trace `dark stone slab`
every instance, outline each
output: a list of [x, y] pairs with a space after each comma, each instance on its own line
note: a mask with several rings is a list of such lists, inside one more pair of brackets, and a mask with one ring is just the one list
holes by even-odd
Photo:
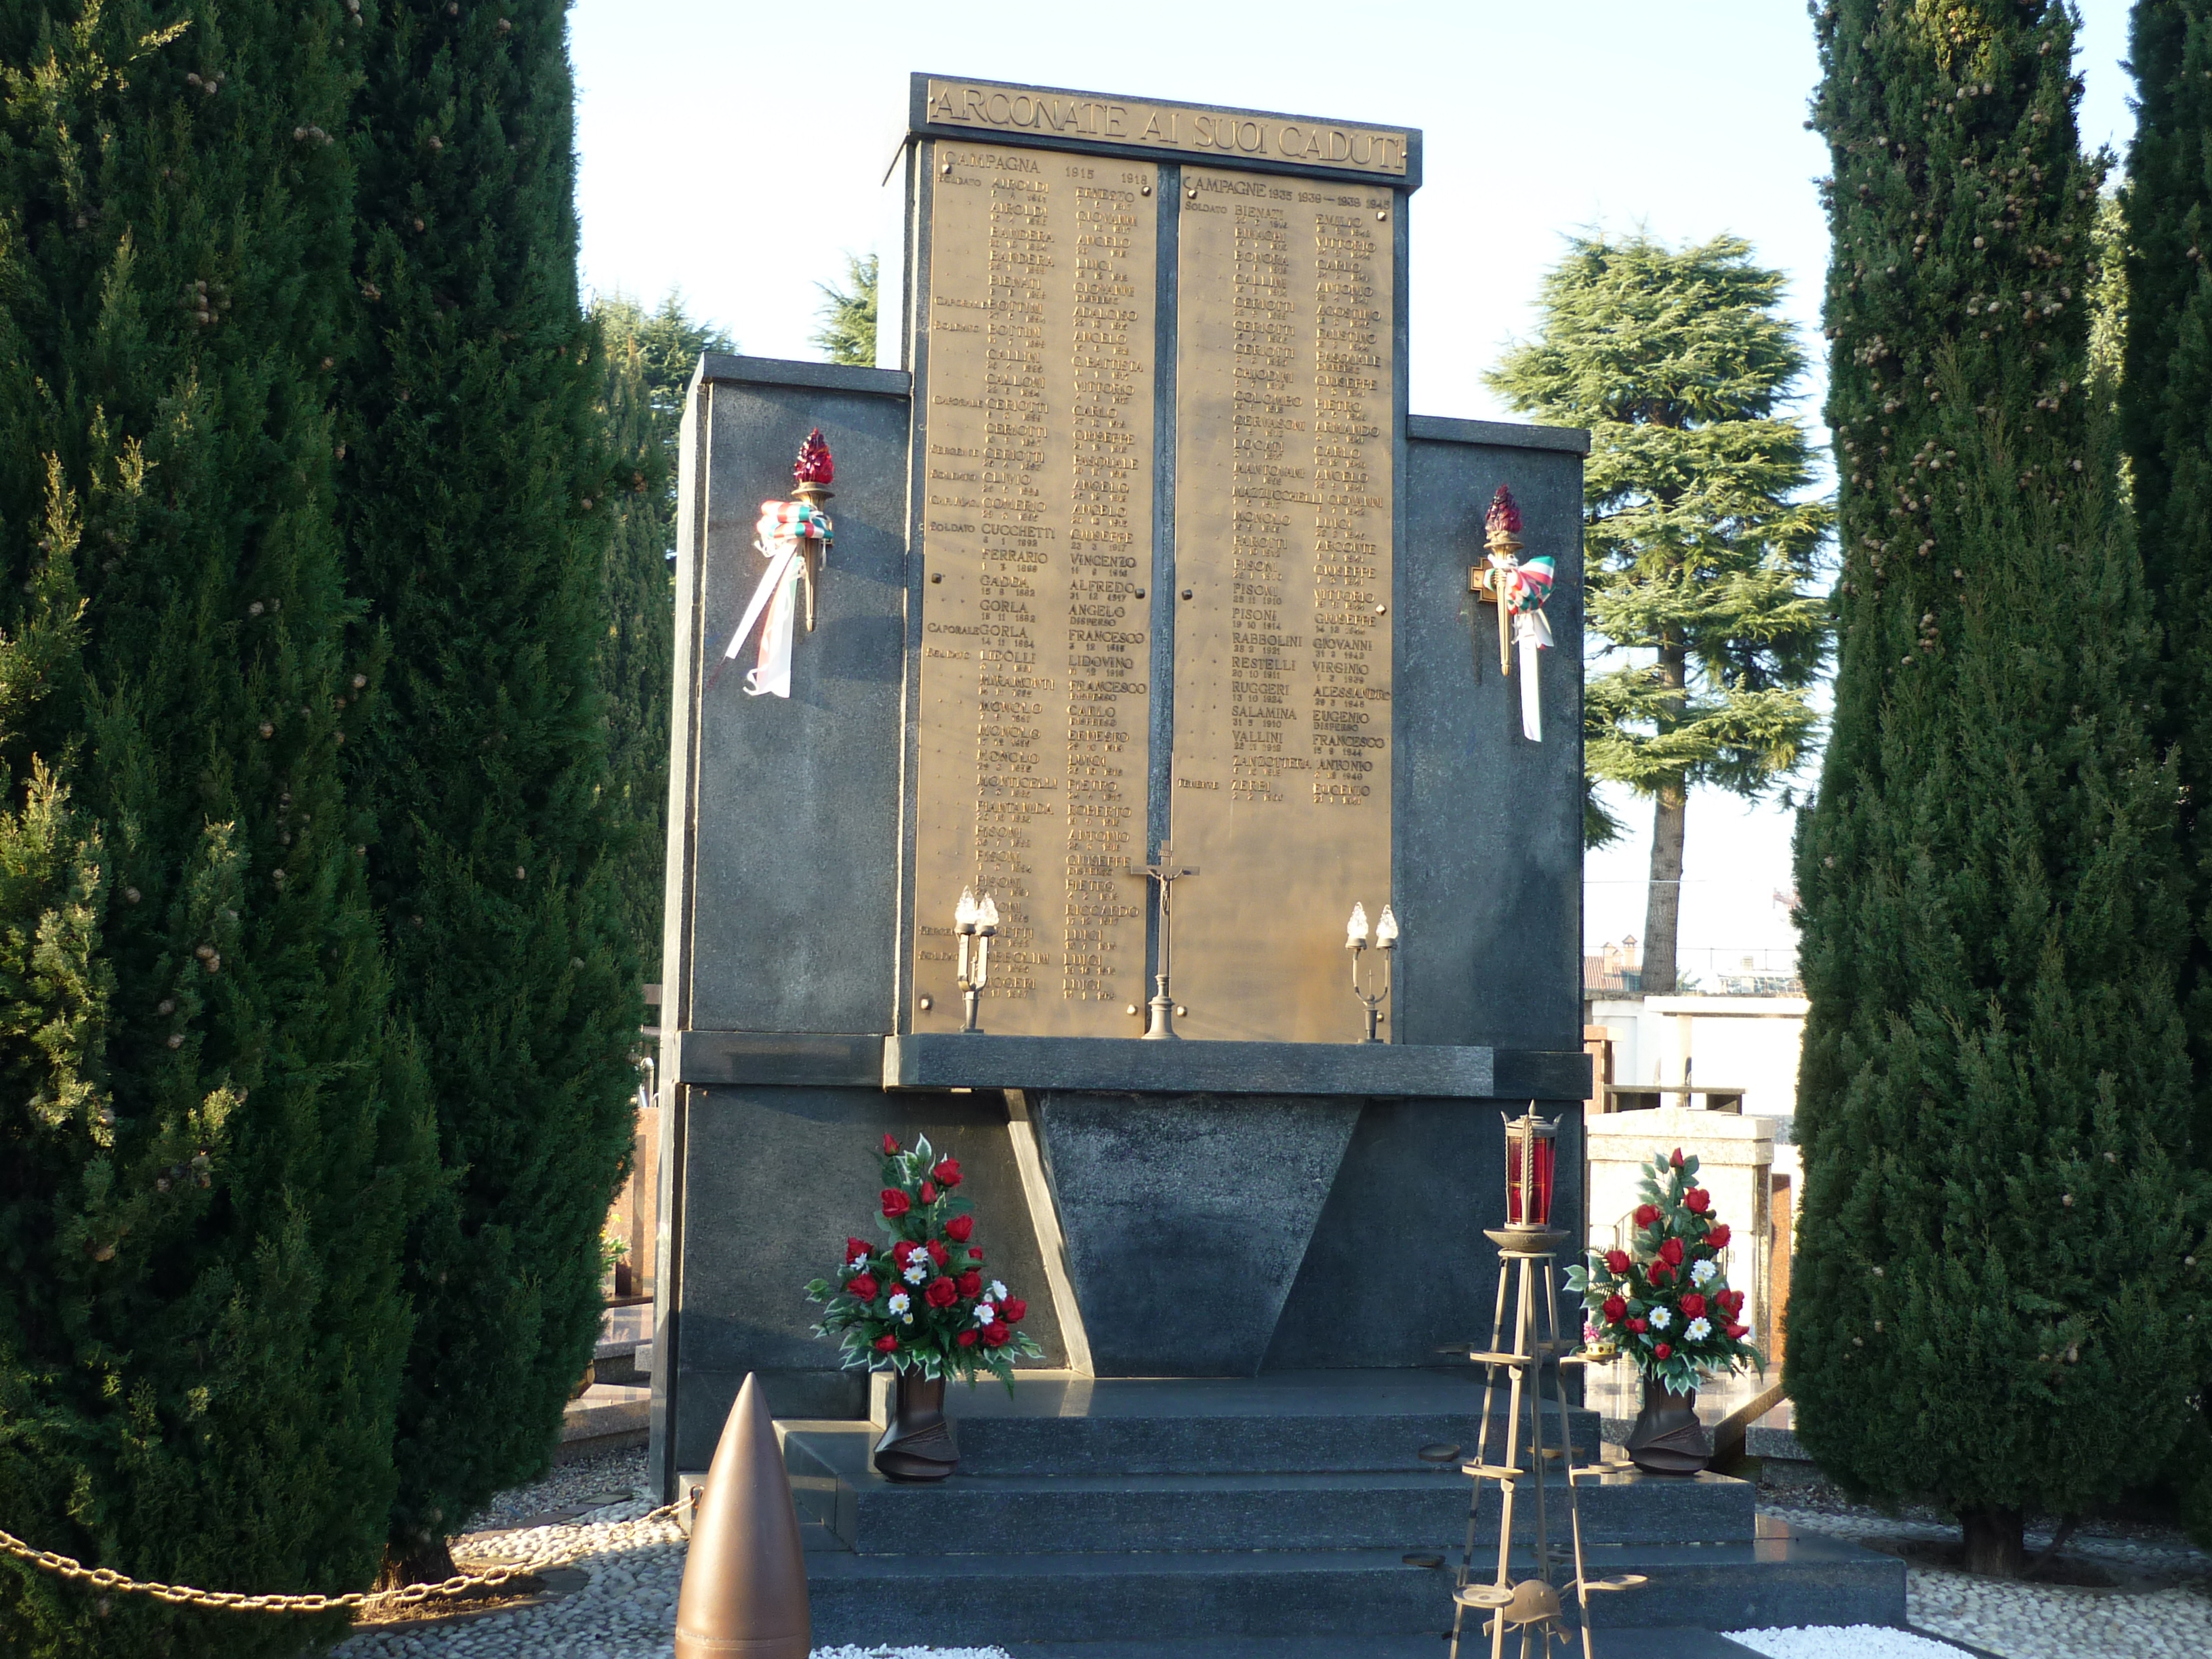
[[[1399, 1551], [1340, 1550], [914, 1556], [816, 1554], [807, 1558], [815, 1641], [990, 1644], [1055, 1641], [1079, 1635], [1093, 1641], [1343, 1636], [1375, 1639], [1437, 1634], [1450, 1625], [1449, 1573], [1408, 1565]], [[1904, 1625], [1905, 1564], [1834, 1540], [1776, 1535], [1749, 1544], [1589, 1547], [1585, 1558], [1591, 1574], [1647, 1573], [1652, 1583], [1637, 1590], [1592, 1598], [1592, 1627], [1629, 1633], [1629, 1653], [1651, 1628], [1725, 1630], [1808, 1625]]]
[[[697, 532], [678, 558], [680, 729], [675, 763], [685, 794], [672, 839], [672, 959], [664, 963], [665, 1023], [675, 1030], [848, 1033], [882, 1030], [889, 1023], [893, 985], [902, 652], [904, 621], [908, 408], [900, 374], [714, 357], [703, 361], [690, 425], [702, 453], [686, 507]], [[788, 496], [796, 446], [818, 425], [837, 459], [834, 547], [824, 568], [817, 630], [797, 636], [789, 700], [745, 693], [750, 647], [708, 688], [733, 629], [766, 568], [752, 545], [761, 501]]]
[[1276, 1322], [1361, 1111], [1358, 1101], [1312, 1097], [1115, 1095], [1048, 1091], [1038, 1096], [1034, 1115], [1096, 1370], [1103, 1376], [1249, 1376], [1261, 1370]]
[[1410, 415], [1407, 421], [1408, 436], [1412, 441], [1480, 445], [1494, 447], [1553, 450], [1587, 456], [1590, 448], [1590, 434], [1585, 429], [1492, 421]]
[[[911, 376], [903, 370], [793, 360], [765, 359], [737, 354], [704, 353], [697, 372], [702, 380], [787, 388], [805, 388], [904, 398], [911, 390]], [[839, 465], [841, 477], [846, 469], [841, 457]]]
[[[1582, 461], [1573, 447], [1528, 447], [1525, 434], [1542, 428], [1517, 428], [1511, 446], [1420, 439], [1408, 443], [1407, 544], [1395, 580], [1394, 897], [1407, 928], [1399, 949], [1396, 1036], [1410, 1045], [1493, 1045], [1499, 1049], [1561, 1052], [1580, 1049], [1581, 840]], [[1540, 653], [1545, 741], [1531, 744], [1520, 734], [1518, 662], [1510, 681], [1498, 672], [1495, 611], [1468, 592], [1468, 568], [1484, 559], [1483, 519], [1493, 490], [1509, 483], [1524, 511], [1528, 555], [1553, 554], [1558, 574], [1547, 608], [1557, 647]], [[1498, 1079], [1497, 1092], [1541, 1093]]]
[[[982, 1388], [952, 1401], [964, 1470], [977, 1475], [1133, 1474], [1421, 1472], [1420, 1447], [1443, 1443], [1474, 1447], [1483, 1409], [1483, 1389], [1471, 1376], [1433, 1370], [1373, 1370], [1324, 1372], [1272, 1372], [1251, 1378], [1092, 1378], [1044, 1371], [1019, 1376], [1012, 1391]], [[1576, 1409], [1569, 1419], [1579, 1461], [1594, 1461], [1599, 1447], [1596, 1414]], [[1492, 1400], [1493, 1432], [1503, 1427], [1503, 1393]]]
[[[1012, 1643], [1006, 1645], [1012, 1659], [1442, 1659], [1442, 1650], [1433, 1633], [1412, 1636], [1296, 1636], [1261, 1638], [1194, 1637], [1154, 1641]], [[1649, 1628], [1634, 1631], [1593, 1631], [1592, 1644], [1595, 1659], [1757, 1659], [1755, 1651], [1715, 1632], [1686, 1628]]]
[[885, 1132], [910, 1145], [918, 1134], [962, 1162], [989, 1267], [1030, 1302], [1025, 1328], [1046, 1351], [1045, 1364], [1065, 1364], [1065, 1352], [1008, 1136], [1004, 1098], [997, 1095], [887, 1095], [878, 1090], [759, 1086], [679, 1089], [678, 1182], [683, 1196], [673, 1281], [665, 1281], [663, 1335], [655, 1354], [655, 1470], [666, 1483], [679, 1468], [704, 1468], [745, 1372], [761, 1371], [771, 1412], [780, 1416], [861, 1416], [867, 1411], [866, 1376], [839, 1370], [835, 1346], [811, 1334], [818, 1309], [804, 1297], [805, 1283], [832, 1271], [847, 1234], [877, 1236], [878, 1143]]
[[717, 1085], [777, 1085], [873, 1088], [882, 1071], [884, 1039], [880, 1034], [769, 1033], [690, 1030], [678, 1034], [676, 1083]]
[[967, 1087], [1246, 1095], [1433, 1096], [1474, 1098], [1534, 1097], [1553, 1101], [1585, 1099], [1589, 1088], [1589, 1059], [1577, 1045], [1542, 1054], [1503, 1052], [1486, 1047], [1427, 1047], [1390, 1044], [1313, 1044], [990, 1036], [987, 1034], [910, 1034], [885, 1039], [882, 1079], [886, 1088]]
[[[1500, 1258], [1483, 1231], [1504, 1215], [1504, 1144], [1499, 1103], [1413, 1099], [1367, 1103], [1272, 1340], [1267, 1363], [1269, 1370], [1437, 1365], [1440, 1350], [1488, 1346]], [[1582, 1212], [1579, 1110], [1571, 1105], [1553, 1108], [1563, 1119], [1553, 1216], [1571, 1230]], [[1561, 1329], [1578, 1331], [1571, 1298], [1561, 1292]]]
[[[967, 1551], [1024, 1553], [1125, 1550], [1231, 1550], [1346, 1548], [1461, 1549], [1474, 1484], [1455, 1468], [1433, 1467], [1351, 1473], [988, 1475], [963, 1468], [946, 1481], [923, 1486], [885, 1481], [869, 1463], [873, 1430], [867, 1425], [787, 1426], [785, 1456], [802, 1514], [819, 1518], [860, 1554], [934, 1553], [952, 1537]], [[1749, 1484], [1715, 1475], [1669, 1481], [1628, 1472], [1577, 1483], [1582, 1536], [1590, 1543], [1748, 1540], [1753, 1534], [1755, 1491]], [[1498, 1486], [1484, 1483], [1477, 1536], [1494, 1536], [1501, 1509]], [[1553, 1535], [1565, 1534], [1565, 1486], [1556, 1480], [1546, 1486]], [[1524, 1492], [1516, 1530], [1532, 1536], [1534, 1511]]]

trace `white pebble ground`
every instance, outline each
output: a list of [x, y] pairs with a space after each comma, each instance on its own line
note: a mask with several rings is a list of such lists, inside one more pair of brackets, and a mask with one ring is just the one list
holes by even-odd
[[1964, 1650], [1949, 1644], [1903, 1631], [1873, 1626], [1772, 1628], [1728, 1632], [1729, 1639], [1774, 1659], [1956, 1659]]

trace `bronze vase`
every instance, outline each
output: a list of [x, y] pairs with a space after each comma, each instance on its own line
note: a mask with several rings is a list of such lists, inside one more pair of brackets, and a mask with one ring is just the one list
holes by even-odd
[[1625, 1445], [1632, 1462], [1644, 1472], [1663, 1475], [1693, 1475], [1707, 1468], [1713, 1455], [1711, 1440], [1695, 1413], [1696, 1389], [1675, 1393], [1647, 1376], [1642, 1382], [1643, 1404]]
[[905, 1482], [944, 1480], [957, 1466], [959, 1454], [944, 1411], [945, 1378], [925, 1378], [918, 1369], [897, 1372], [889, 1423], [874, 1447], [873, 1460], [877, 1470], [889, 1480]]

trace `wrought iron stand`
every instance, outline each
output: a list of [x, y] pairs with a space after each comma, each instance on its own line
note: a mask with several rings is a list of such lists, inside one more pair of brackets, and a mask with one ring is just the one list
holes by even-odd
[[[1593, 1581], [1586, 1576], [1576, 1496], [1576, 1477], [1601, 1474], [1598, 1467], [1574, 1468], [1563, 1368], [1584, 1362], [1577, 1344], [1560, 1339], [1553, 1256], [1570, 1235], [1540, 1226], [1510, 1226], [1486, 1233], [1501, 1249], [1497, 1302], [1490, 1349], [1469, 1355], [1486, 1369], [1475, 1460], [1462, 1467], [1474, 1480], [1467, 1542], [1456, 1577], [1450, 1659], [1460, 1659], [1463, 1621], [1471, 1607], [1488, 1613], [1482, 1626], [1492, 1659], [1504, 1659], [1507, 1630], [1519, 1631], [1521, 1659], [1547, 1659], [1554, 1639], [1569, 1647], [1574, 1639], [1563, 1620], [1562, 1587], [1576, 1595], [1583, 1659], [1593, 1659], [1588, 1621], [1590, 1595], [1626, 1589], [1647, 1582], [1641, 1574]], [[1495, 1481], [1501, 1491], [1495, 1578], [1476, 1581], [1475, 1552], [1483, 1482]], [[1514, 1582], [1512, 1572], [1516, 1497], [1525, 1482], [1534, 1501], [1534, 1576]], [[1544, 1471], [1548, 1461], [1563, 1470], [1570, 1546], [1551, 1542]], [[1559, 1444], [1545, 1444], [1541, 1378], [1546, 1359], [1553, 1360]], [[1492, 1456], [1491, 1410], [1502, 1371], [1509, 1396], [1502, 1442]], [[1509, 1276], [1513, 1305], [1508, 1346]]]

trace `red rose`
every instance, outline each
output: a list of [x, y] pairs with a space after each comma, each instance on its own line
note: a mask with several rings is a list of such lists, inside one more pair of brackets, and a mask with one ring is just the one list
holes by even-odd
[[948, 1260], [949, 1253], [942, 1243], [936, 1240], [930, 1240], [923, 1246], [933, 1263], [939, 1267], [943, 1267]]
[[1615, 1249], [1606, 1253], [1604, 1259], [1607, 1268], [1616, 1276], [1623, 1276], [1628, 1273], [1632, 1265], [1632, 1259], [1626, 1252]]
[[1648, 1331], [1648, 1321], [1643, 1317], [1639, 1316], [1626, 1321], [1626, 1328], [1632, 1333], [1641, 1334]]
[[1736, 1290], [1729, 1290], [1721, 1293], [1715, 1300], [1731, 1318], [1740, 1311], [1745, 1299], [1744, 1293]]
[[1704, 1315], [1706, 1310], [1706, 1299], [1703, 1295], [1693, 1292], [1681, 1297], [1680, 1310], [1686, 1317], [1694, 1319]]
[[1716, 1251], [1726, 1248], [1731, 1237], [1730, 1229], [1726, 1224], [1711, 1226], [1705, 1236], [1704, 1243]]
[[895, 1263], [902, 1269], [907, 1265], [911, 1256], [921, 1246], [911, 1241], [900, 1240], [895, 1243], [890, 1249]]
[[865, 1303], [873, 1300], [878, 1291], [878, 1282], [872, 1275], [862, 1273], [848, 1280], [845, 1287], [847, 1292]]
[[1730, 1323], [1726, 1328], [1726, 1335], [1732, 1340], [1741, 1340], [1748, 1333], [1749, 1328], [1746, 1325], [1739, 1323]]
[[1650, 1204], [1645, 1204], [1638, 1206], [1634, 1212], [1633, 1218], [1635, 1225], [1640, 1229], [1649, 1227], [1658, 1219], [1660, 1212], [1656, 1206]]
[[920, 1192], [922, 1202], [926, 1205], [933, 1204], [937, 1199], [937, 1191], [932, 1182], [926, 1178], [921, 1184]]
[[1606, 1297], [1601, 1309], [1602, 1316], [1609, 1323], [1617, 1323], [1622, 1320], [1626, 1313], [1626, 1301], [1618, 1296]]
[[1004, 1322], [1009, 1324], [1020, 1322], [1026, 1315], [1026, 1302], [1020, 1298], [1008, 1297], [1000, 1305], [1000, 1312]]
[[849, 1261], [870, 1256], [873, 1252], [873, 1246], [867, 1242], [854, 1237], [848, 1237], [845, 1248], [845, 1259]]
[[931, 1172], [939, 1184], [948, 1189], [957, 1187], [963, 1179], [959, 1164], [956, 1159], [948, 1158], [937, 1164]]
[[911, 1200], [902, 1189], [886, 1188], [881, 1191], [881, 1206], [884, 1216], [889, 1219], [896, 1219], [907, 1214], [911, 1209]]
[[961, 1330], [956, 1340], [957, 1346], [967, 1347], [975, 1346], [977, 1340], [977, 1332], [972, 1328]]
[[1684, 1156], [1679, 1146], [1671, 1152], [1669, 1160], [1670, 1167], [1680, 1168], [1684, 1164]]
[[959, 1298], [959, 1292], [955, 1282], [951, 1279], [940, 1276], [931, 1280], [924, 1292], [926, 1301], [930, 1306], [940, 1309], [949, 1307]]
[[981, 1247], [971, 1247], [968, 1252], [968, 1257], [971, 1261], [981, 1262], [984, 1258], [984, 1252]]
[[1680, 1239], [1670, 1237], [1663, 1242], [1658, 1251], [1659, 1259], [1672, 1267], [1680, 1266], [1684, 1260], [1685, 1251], [1683, 1244]]
[[964, 1243], [971, 1237], [975, 1224], [972, 1214], [952, 1217], [945, 1224], [945, 1236], [954, 1242]]
[[882, 1143], [883, 1152], [886, 1156], [896, 1156], [901, 1149], [898, 1142], [890, 1133], [885, 1133], [883, 1137]]
[[1650, 1281], [1655, 1285], [1663, 1285], [1670, 1281], [1674, 1273], [1673, 1268], [1664, 1261], [1656, 1261], [1651, 1266], [1649, 1272]]
[[895, 1335], [888, 1333], [877, 1339], [873, 1346], [877, 1351], [886, 1353], [895, 1352], [897, 1346], [897, 1340]]
[[1704, 1188], [1692, 1188], [1685, 1195], [1684, 1201], [1686, 1207], [1694, 1213], [1703, 1215], [1711, 1208], [1711, 1200], [1710, 1194]]
[[1671, 1345], [1663, 1341], [1656, 1346], [1654, 1352], [1655, 1357], [1662, 1361], [1671, 1357], [1673, 1351]]
[[981, 1340], [984, 1346], [994, 1348], [1005, 1345], [1012, 1337], [1011, 1328], [1005, 1321], [997, 1321], [982, 1330]]
[[973, 1298], [980, 1294], [982, 1283], [979, 1272], [970, 1269], [959, 1274], [956, 1281], [960, 1295], [964, 1297]]

